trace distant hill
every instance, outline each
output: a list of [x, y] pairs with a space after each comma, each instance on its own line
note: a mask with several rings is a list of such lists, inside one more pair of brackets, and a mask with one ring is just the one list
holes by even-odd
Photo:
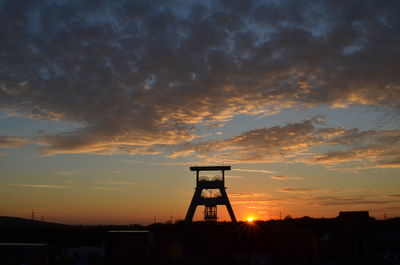
[[[56, 223], [47, 222], [43, 222], [38, 220], [33, 220], [15, 217], [0, 216], [0, 242], [35, 243], [40, 243], [45, 242], [49, 243], [64, 242], [70, 242], [79, 241], [74, 239], [76, 238], [80, 239], [80, 234], [74, 233], [74, 231], [77, 228], [74, 226]], [[85, 236], [81, 236], [83, 238]]]
[[70, 225], [56, 223], [39, 221], [40, 220], [34, 220], [22, 218], [15, 217], [1, 216], [0, 217], [0, 227], [15, 227], [22, 226], [27, 227], [27, 226], [31, 227], [35, 227], [54, 226], [68, 226]]

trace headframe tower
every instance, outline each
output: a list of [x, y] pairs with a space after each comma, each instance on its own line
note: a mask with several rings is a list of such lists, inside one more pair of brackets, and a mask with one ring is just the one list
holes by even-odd
[[[196, 166], [194, 167], [190, 167], [190, 170], [196, 172], [196, 186], [194, 194], [187, 213], [185, 219], [185, 223], [188, 224], [191, 222], [195, 213], [197, 206], [201, 205], [205, 205], [204, 216], [205, 221], [213, 222], [217, 221], [217, 205], [225, 205], [227, 209], [230, 216], [232, 222], [237, 222], [226, 192], [225, 181], [225, 171], [231, 169], [231, 166]], [[200, 176], [200, 171], [221, 171], [221, 176], [218, 175], [211, 178], [211, 179], [206, 176]]]

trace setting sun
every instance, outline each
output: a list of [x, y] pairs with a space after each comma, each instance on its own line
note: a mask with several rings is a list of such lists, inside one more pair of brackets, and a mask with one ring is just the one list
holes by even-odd
[[254, 217], [250, 216], [246, 218], [246, 221], [249, 222], [253, 222], [254, 221]]

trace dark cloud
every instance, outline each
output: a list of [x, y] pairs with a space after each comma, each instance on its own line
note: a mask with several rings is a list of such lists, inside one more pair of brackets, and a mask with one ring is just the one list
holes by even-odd
[[[399, 17], [400, 5], [398, 1], [320, 1], [316, 3], [305, 1], [100, 1], [1, 1], [0, 13], [0, 109], [29, 117], [49, 120], [60, 119], [79, 123], [82, 128], [64, 134], [44, 136], [41, 141], [48, 153], [81, 152], [103, 152], [156, 153], [154, 145], [176, 144], [193, 139], [195, 126], [201, 123], [216, 125], [223, 123], [236, 115], [275, 112], [290, 106], [302, 106], [309, 107], [323, 104], [335, 107], [362, 104], [395, 108], [400, 98], [400, 76], [398, 64], [400, 53]], [[247, 139], [235, 139], [244, 145]], [[261, 132], [254, 129], [252, 138]], [[310, 142], [303, 138], [303, 143], [308, 147]], [[387, 159], [388, 164], [398, 163]], [[319, 140], [306, 135], [312, 141]]]

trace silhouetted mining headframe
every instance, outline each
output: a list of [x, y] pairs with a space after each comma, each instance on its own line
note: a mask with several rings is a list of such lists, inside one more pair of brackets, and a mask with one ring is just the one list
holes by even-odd
[[[204, 216], [204, 220], [210, 222], [217, 222], [217, 205], [225, 205], [227, 209], [230, 216], [232, 222], [237, 222], [226, 192], [225, 181], [225, 171], [231, 170], [231, 166], [195, 166], [190, 168], [191, 171], [196, 171], [196, 185], [195, 192], [193, 196], [192, 200], [185, 218], [185, 223], [187, 224], [191, 223], [196, 210], [197, 206], [201, 205], [205, 205]], [[206, 176], [200, 176], [200, 171], [221, 171], [221, 176], [217, 175], [210, 179]], [[210, 195], [209, 196], [203, 191], [208, 191]], [[215, 190], [220, 191], [215, 194]]]

